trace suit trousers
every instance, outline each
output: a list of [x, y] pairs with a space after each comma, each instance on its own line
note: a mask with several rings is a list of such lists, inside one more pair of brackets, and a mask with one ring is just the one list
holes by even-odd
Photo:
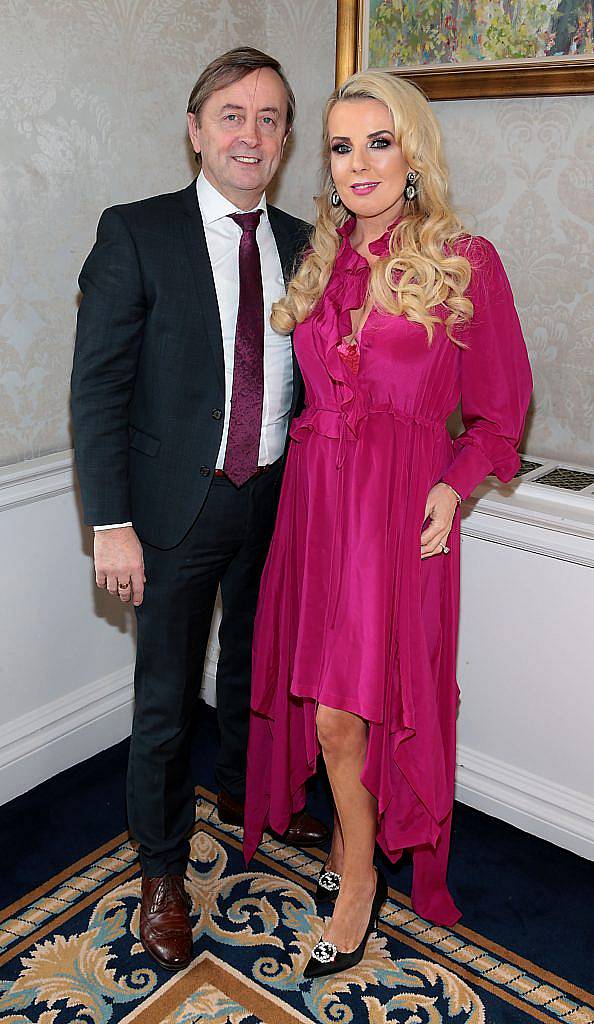
[[252, 635], [260, 580], [273, 530], [281, 482], [282, 459], [266, 472], [251, 479], [238, 489], [224, 477], [214, 477], [203, 508], [186, 537], [174, 548], [165, 550], [143, 543], [146, 581], [144, 602], [137, 610], [137, 652], [135, 678], [135, 708], [128, 768], [127, 796], [129, 829], [138, 843], [143, 872], [152, 877], [167, 873], [185, 873], [189, 852], [189, 837], [195, 821], [195, 801], [190, 759], [194, 714], [200, 687], [216, 595], [220, 584], [222, 603], [222, 619], [219, 631], [220, 651], [216, 682], [217, 712], [220, 734], [220, 748], [215, 767], [216, 782], [238, 801], [244, 801], [250, 696]]

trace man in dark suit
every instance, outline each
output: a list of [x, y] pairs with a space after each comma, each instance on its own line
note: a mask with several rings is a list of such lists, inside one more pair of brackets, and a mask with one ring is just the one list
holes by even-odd
[[[140, 933], [145, 948], [164, 968], [181, 969], [190, 961], [192, 943], [184, 881], [194, 816], [194, 795], [189, 765], [190, 723], [200, 681], [218, 585], [223, 605], [217, 678], [217, 712], [222, 740], [216, 766], [219, 816], [226, 822], [242, 824], [250, 690], [251, 642], [259, 581], [274, 524], [288, 424], [300, 400], [301, 381], [289, 340], [272, 332], [268, 317], [307, 242], [308, 225], [265, 203], [264, 191], [277, 170], [294, 116], [294, 95], [277, 61], [256, 50], [240, 47], [211, 62], [196, 83], [188, 104], [188, 131], [202, 169], [197, 179], [182, 191], [106, 210], [100, 220], [96, 242], [80, 274], [82, 294], [72, 379], [72, 407], [77, 465], [86, 522], [94, 526], [96, 584], [137, 608], [136, 702], [128, 772], [128, 813], [131, 832], [138, 841], [143, 872]], [[294, 817], [286, 841], [302, 846], [325, 840], [325, 827], [304, 812]]]

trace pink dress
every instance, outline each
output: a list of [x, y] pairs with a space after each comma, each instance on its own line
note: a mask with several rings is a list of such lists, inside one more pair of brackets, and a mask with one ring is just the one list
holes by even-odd
[[[466, 498], [489, 472], [509, 481], [520, 467], [517, 451], [531, 392], [531, 376], [526, 350], [507, 277], [494, 247], [480, 236], [456, 245], [471, 261], [474, 318], [459, 334], [467, 349], [454, 346], [439, 323], [429, 347], [425, 329], [404, 318], [371, 311], [355, 353], [340, 343], [352, 333], [350, 311], [363, 307], [370, 267], [348, 241], [355, 224], [353, 218], [340, 229], [342, 241], [328, 287], [314, 312], [295, 330], [294, 343], [306, 390], [306, 408], [293, 424], [275, 531], [262, 580], [255, 628], [244, 842], [245, 859], [250, 860], [267, 825], [283, 834], [293, 813], [304, 807], [304, 783], [315, 771], [319, 750], [315, 722], [317, 703], [357, 714], [369, 722], [368, 749], [361, 781], [378, 800], [377, 842], [394, 862], [405, 847], [414, 849], [413, 907], [421, 917], [450, 926], [461, 916], [447, 890], [446, 875], [454, 787], [457, 687], [455, 669], [459, 602], [459, 512], [448, 540], [452, 553], [420, 561], [420, 536], [428, 491], [443, 479]], [[445, 422], [461, 398], [465, 432], [452, 444]], [[379, 256], [388, 253], [388, 232], [369, 248]]]

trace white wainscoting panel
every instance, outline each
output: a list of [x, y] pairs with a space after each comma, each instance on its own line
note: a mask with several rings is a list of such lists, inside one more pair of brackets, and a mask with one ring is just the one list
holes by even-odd
[[64, 452], [17, 466], [0, 469], [0, 555], [3, 585], [0, 589], [0, 621], [2, 625], [2, 656], [0, 663], [0, 802], [5, 802], [63, 769], [120, 740], [129, 731], [131, 666], [134, 659], [134, 614], [95, 587], [91, 555], [92, 533], [81, 525], [77, 494], [73, 486], [72, 452]]
[[462, 510], [461, 614], [458, 656], [458, 676], [461, 693], [458, 733], [457, 793], [460, 800], [594, 861], [594, 696], [591, 627], [594, 599], [594, 497], [575, 495], [534, 484], [516, 482], [512, 485], [485, 484]]
[[[461, 623], [458, 666], [461, 695], [456, 796], [464, 802], [594, 860], [594, 757], [591, 737], [594, 705], [590, 627], [594, 597], [594, 522], [588, 507], [569, 496], [534, 493], [527, 484], [510, 488], [485, 487], [464, 507]], [[133, 615], [93, 586], [90, 531], [82, 528], [69, 451], [0, 470], [0, 551], [6, 584], [0, 589], [0, 619], [3, 625], [3, 656], [0, 666], [0, 804], [49, 777], [126, 737], [131, 726], [134, 647]], [[220, 609], [216, 607], [201, 693], [209, 704], [216, 704], [215, 679]]]

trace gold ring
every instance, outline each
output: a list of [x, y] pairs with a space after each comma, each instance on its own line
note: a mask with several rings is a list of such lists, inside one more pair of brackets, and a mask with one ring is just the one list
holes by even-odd
[[129, 588], [130, 584], [130, 582], [124, 583], [120, 583], [118, 580], [118, 589], [125, 590]]

